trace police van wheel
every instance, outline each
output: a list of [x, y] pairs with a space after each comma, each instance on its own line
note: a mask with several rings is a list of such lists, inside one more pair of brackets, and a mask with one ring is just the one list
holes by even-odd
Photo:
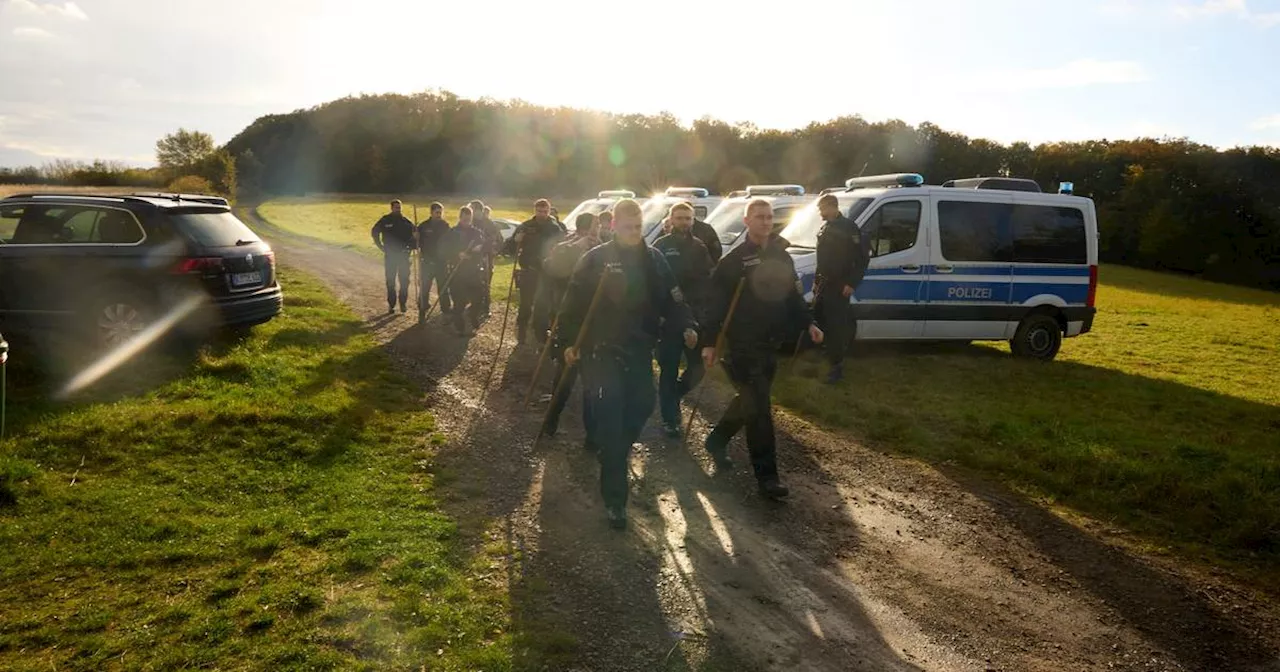
[[1010, 343], [1012, 352], [1016, 356], [1047, 361], [1054, 359], [1060, 348], [1063, 337], [1061, 326], [1053, 316], [1042, 313], [1028, 315], [1020, 324], [1014, 337]]

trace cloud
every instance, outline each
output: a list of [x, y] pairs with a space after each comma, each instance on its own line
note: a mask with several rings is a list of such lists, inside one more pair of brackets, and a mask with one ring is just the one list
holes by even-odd
[[1207, 0], [1197, 5], [1182, 6], [1174, 9], [1175, 14], [1185, 19], [1210, 18], [1225, 15], [1232, 15], [1265, 28], [1280, 25], [1280, 12], [1256, 12], [1249, 8], [1247, 0]]
[[53, 34], [46, 30], [36, 27], [25, 26], [12, 29], [12, 34], [17, 37], [21, 38], [40, 39], [45, 39], [52, 38]]
[[25, 16], [52, 16], [81, 21], [88, 20], [87, 14], [74, 2], [69, 1], [60, 5], [55, 3], [38, 3], [31, 0], [7, 0], [4, 9]]
[[1251, 130], [1259, 131], [1271, 129], [1280, 129], [1280, 114], [1276, 114], [1268, 117], [1261, 118], [1252, 123], [1250, 126]]

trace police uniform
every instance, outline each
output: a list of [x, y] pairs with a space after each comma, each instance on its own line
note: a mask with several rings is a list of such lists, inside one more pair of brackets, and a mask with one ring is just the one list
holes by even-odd
[[704, 221], [695, 218], [691, 230], [692, 235], [699, 240], [705, 245], [711, 261], [713, 265], [719, 262], [723, 254], [723, 250], [719, 235], [713, 227]]
[[[680, 401], [701, 380], [706, 370], [697, 348], [686, 348], [681, 334], [666, 332], [659, 343], [657, 357], [660, 369], [659, 386], [659, 407], [663, 423], [669, 435], [678, 435], [680, 422]], [[653, 247], [663, 255], [672, 271], [678, 286], [695, 319], [701, 319], [713, 264], [706, 246], [689, 231], [683, 233], [674, 231], [656, 240]], [[687, 364], [682, 377], [679, 371], [682, 357]]]
[[[393, 312], [398, 301], [401, 311], [405, 311], [408, 297], [410, 269], [410, 252], [414, 246], [415, 224], [401, 214], [389, 213], [379, 219], [372, 228], [371, 233], [376, 246], [384, 252], [384, 269], [389, 312]], [[400, 283], [397, 293], [397, 278]]]
[[419, 296], [418, 315], [421, 321], [430, 302], [429, 295], [433, 282], [436, 286], [439, 306], [444, 313], [449, 313], [452, 309], [452, 303], [445, 285], [448, 280], [447, 260], [443, 247], [450, 232], [449, 224], [441, 218], [429, 218], [418, 225], [419, 275]]
[[460, 225], [450, 230], [446, 240], [445, 251], [456, 265], [451, 283], [451, 293], [454, 304], [454, 324], [460, 334], [469, 335], [479, 321], [483, 295], [486, 291], [486, 279], [488, 260], [487, 237], [473, 225], [469, 226]]
[[[585, 253], [599, 244], [599, 238], [582, 236], [556, 245], [544, 261], [544, 271], [543, 282], [540, 288], [548, 305], [558, 311], [568, 287], [571, 275], [578, 262]], [[557, 329], [551, 340], [551, 356], [557, 363], [557, 372], [553, 379], [552, 396], [543, 432], [553, 436], [558, 428], [559, 418], [566, 406], [580, 372], [578, 363], [567, 367], [562, 358], [563, 349], [573, 344], [564, 342], [561, 329]], [[585, 447], [590, 450], [598, 450], [593, 433], [593, 417], [586, 389], [583, 385], [582, 395], [583, 419], [586, 436]]]
[[[532, 319], [535, 332], [541, 337], [548, 327], [548, 317], [544, 310], [535, 315], [535, 308], [538, 298], [538, 287], [542, 277], [542, 261], [551, 247], [562, 240], [564, 232], [556, 221], [548, 216], [544, 221], [536, 217], [522, 223], [518, 226], [508, 244], [517, 246], [516, 256], [520, 267], [515, 280], [520, 291], [517, 324], [518, 342], [523, 343]], [[515, 243], [517, 235], [522, 238]]]
[[814, 304], [821, 326], [826, 334], [826, 353], [832, 368], [829, 380], [834, 382], [842, 376], [842, 364], [850, 335], [851, 308], [849, 297], [843, 296], [843, 289], [846, 285], [856, 289], [866, 271], [869, 258], [868, 246], [856, 224], [841, 214], [824, 224], [818, 236], [816, 255], [815, 296]]
[[486, 261], [485, 290], [480, 299], [479, 313], [486, 316], [490, 313], [491, 294], [490, 290], [494, 268], [495, 258], [502, 246], [503, 241], [500, 231], [491, 219], [481, 215], [473, 219], [474, 226], [483, 233], [487, 242], [485, 253], [487, 257]]
[[737, 394], [706, 440], [706, 448], [721, 469], [732, 468], [726, 452], [731, 438], [744, 427], [754, 473], [763, 494], [774, 497], [786, 496], [786, 490], [778, 481], [770, 395], [777, 364], [776, 352], [781, 343], [792, 341], [812, 324], [811, 316], [803, 298], [792, 260], [782, 239], [774, 235], [763, 249], [749, 239], [724, 256], [713, 272], [706, 319], [701, 336], [703, 347], [714, 347], [740, 279], [745, 278], [739, 300], [725, 337], [725, 351], [718, 354]]
[[[573, 272], [558, 320], [560, 336], [565, 343], [574, 344], [581, 329], [586, 328], [580, 354], [581, 374], [590, 398], [601, 467], [601, 492], [612, 526], [625, 526], [625, 506], [628, 495], [628, 462], [631, 445], [637, 440], [654, 407], [655, 395], [652, 367], [654, 346], [663, 330], [681, 332], [694, 324], [664, 257], [655, 250], [642, 244], [627, 247], [616, 241], [595, 247], [585, 254]], [[598, 285], [602, 293], [590, 324], [583, 324]]]

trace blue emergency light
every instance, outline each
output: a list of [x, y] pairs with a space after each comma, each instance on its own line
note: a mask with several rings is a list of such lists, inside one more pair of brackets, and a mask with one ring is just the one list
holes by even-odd
[[1072, 182], [1060, 182], [1059, 187], [1058, 193], [1061, 194], [1069, 195], [1073, 194], [1074, 186]]

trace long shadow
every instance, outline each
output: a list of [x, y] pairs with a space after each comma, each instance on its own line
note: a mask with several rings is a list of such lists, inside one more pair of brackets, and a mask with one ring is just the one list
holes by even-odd
[[[857, 524], [840, 513], [762, 501], [754, 495], [754, 479], [742, 467], [733, 475], [705, 476], [701, 448], [668, 445], [657, 448], [646, 468], [644, 492], [660, 511], [660, 523], [652, 535], [672, 558], [688, 557], [688, 565], [681, 570], [679, 561], [672, 564], [686, 591], [694, 595], [702, 608], [701, 620], [714, 625], [720, 640], [732, 640], [739, 656], [770, 669], [920, 670], [885, 641], [855, 590], [827, 565], [838, 554], [852, 552], [858, 545]], [[808, 473], [825, 473], [820, 465], [801, 452], [790, 457], [789, 468]], [[814, 531], [822, 531], [831, 541], [815, 539]]]
[[[1135, 441], [1152, 439], [1131, 435], [1133, 418], [1144, 418], [1142, 432], [1168, 436], [1170, 444], [1158, 453], [1141, 446], [1139, 460], [1153, 464], [1184, 463], [1183, 473], [1206, 479], [1204, 483], [1182, 482], [1165, 486], [1164, 497], [1143, 501], [1164, 521], [1201, 526], [1179, 536], [1170, 528], [1155, 527], [1174, 537], [1212, 544], [1213, 538], [1194, 536], [1205, 532], [1204, 515], [1232, 524], [1275, 514], [1267, 499], [1238, 492], [1233, 497], [1196, 501], [1183, 496], [1207, 488], [1240, 458], [1226, 448], [1274, 454], [1254, 439], [1279, 449], [1280, 414], [1270, 406], [1165, 381], [1072, 362], [1020, 363], [988, 347], [967, 347], [943, 353], [927, 349], [861, 348], [845, 369], [855, 380], [812, 405], [801, 401], [813, 394], [803, 387], [789, 397], [795, 411], [864, 445], [882, 446], [927, 459], [962, 488], [983, 500], [1087, 591], [1120, 614], [1125, 621], [1177, 658], [1188, 669], [1262, 669], [1276, 660], [1276, 632], [1264, 636], [1216, 608], [1191, 579], [1165, 573], [1071, 525], [1035, 503], [968, 470], [962, 456], [973, 436], [952, 440], [944, 434], [923, 435], [938, 444], [901, 442], [921, 435], [884, 433], [872, 419], [818, 413], [818, 406], [849, 400], [852, 413], [859, 408], [851, 390], [874, 390], [879, 404], [910, 409], [925, 402], [910, 395], [918, 386], [938, 385], [938, 372], [950, 367], [987, 373], [946, 377], [947, 398], [992, 400], [991, 413], [1003, 413], [992, 434], [982, 434], [984, 446], [1001, 454], [981, 459], [985, 469], [1026, 459], [1022, 435], [1002, 433], [1022, 420], [1046, 432], [1042, 409], [1058, 409], [1059, 416], [1084, 407], [1088, 420], [1065, 415], [1067, 425], [1087, 425], [1087, 438], [1104, 446], [1109, 438], [1117, 449], [1130, 449]], [[1274, 567], [1280, 544], [1274, 528], [1251, 533], [1247, 527], [1228, 543], [1218, 542], [1228, 555], [1241, 557], [1248, 569]], [[1005, 472], [1012, 481], [1027, 482], [1088, 513], [1094, 501], [1054, 480], [1053, 460]], [[1125, 463], [1094, 465], [1096, 489], [1140, 488], [1117, 472]], [[898, 387], [856, 380], [859, 371], [874, 378], [873, 366], [891, 370]], [[813, 353], [803, 356], [798, 375], [814, 377], [826, 371]], [[796, 440], [794, 449], [804, 453], [812, 449]], [[1059, 470], [1085, 467], [1060, 462]]]

